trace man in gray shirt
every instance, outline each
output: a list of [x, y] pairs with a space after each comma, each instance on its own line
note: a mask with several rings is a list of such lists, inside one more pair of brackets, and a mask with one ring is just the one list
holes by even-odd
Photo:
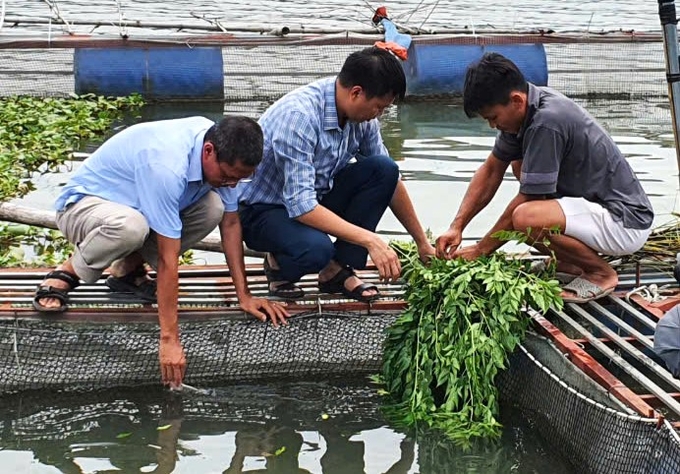
[[[643, 246], [649, 234], [653, 218], [652, 207], [636, 176], [607, 132], [583, 109], [571, 100], [551, 89], [528, 84], [514, 63], [497, 53], [489, 53], [467, 69], [464, 93], [464, 108], [468, 117], [479, 115], [500, 131], [491, 154], [473, 177], [456, 216], [449, 229], [437, 239], [437, 253], [439, 257], [473, 259], [493, 252], [504, 243], [492, 236], [499, 230], [529, 231], [530, 239], [541, 253], [556, 255], [558, 270], [570, 276], [562, 294], [565, 301], [581, 303], [600, 298], [613, 290], [618, 282], [617, 272], [597, 254], [622, 255], [633, 253]], [[508, 205], [493, 228], [475, 245], [459, 248], [465, 226], [492, 200], [509, 165], [520, 182], [519, 193]], [[538, 243], [547, 238], [550, 243], [549, 249]], [[559, 233], [548, 232], [557, 228]]]

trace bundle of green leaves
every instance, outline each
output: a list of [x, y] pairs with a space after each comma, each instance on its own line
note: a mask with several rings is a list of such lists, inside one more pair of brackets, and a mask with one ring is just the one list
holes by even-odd
[[497, 438], [500, 434], [498, 392], [494, 377], [507, 366], [508, 357], [522, 340], [530, 320], [523, 310], [526, 305], [545, 313], [551, 305], [562, 308], [559, 284], [547, 275], [537, 275], [529, 272], [530, 263], [499, 252], [473, 261], [432, 259], [427, 266], [420, 262], [416, 248], [412, 243], [392, 242], [402, 261], [406, 283], [405, 298], [409, 306], [388, 330], [384, 348], [382, 381], [390, 398], [384, 408], [387, 419], [399, 426], [439, 429], [456, 442], [467, 446], [473, 437]]

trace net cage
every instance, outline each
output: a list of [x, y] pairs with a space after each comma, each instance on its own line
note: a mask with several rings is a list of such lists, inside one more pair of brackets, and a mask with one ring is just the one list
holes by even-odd
[[[544, 338], [530, 334], [510, 359], [508, 369], [498, 375], [497, 382], [504, 409], [519, 410], [547, 442], [580, 472], [605, 473], [674, 473], [680, 471], [680, 438], [669, 422], [635, 415], [584, 374]], [[395, 311], [362, 314], [351, 312], [310, 312], [294, 316], [288, 327], [276, 329], [244, 317], [235, 316], [181, 322], [182, 339], [188, 356], [187, 383], [201, 387], [273, 380], [317, 380], [321, 377], [341, 377], [345, 380], [357, 380], [380, 371], [384, 330], [398, 317]], [[19, 318], [0, 322], [0, 394], [10, 408], [13, 392], [43, 396], [56, 390], [65, 395], [91, 389], [158, 384], [157, 340], [159, 327], [153, 322], [38, 321]], [[205, 416], [205, 411], [230, 409], [230, 417], [246, 422], [272, 409], [273, 405], [240, 407], [228, 402], [237, 385], [225, 388], [204, 389], [200, 398], [190, 397], [184, 415]], [[329, 394], [324, 409], [351, 417], [353, 413], [377, 423], [379, 402], [374, 394], [365, 399], [361, 407], [352, 407], [352, 397], [339, 397], [335, 402]], [[63, 412], [51, 404], [56, 413], [41, 412], [42, 420], [27, 412], [13, 425], [36, 431], [43, 425], [60, 422]], [[65, 433], [54, 426], [54, 433]], [[261, 391], [260, 398], [267, 398], [267, 394]]]
[[[187, 358], [186, 382], [191, 385], [237, 382], [269, 378], [303, 377], [337, 373], [344, 374], [379, 372], [381, 362], [381, 347], [384, 329], [396, 316], [365, 317], [363, 313], [337, 312], [318, 317], [318, 313], [297, 315], [290, 327], [277, 329], [248, 317], [235, 316], [179, 323]], [[158, 353], [159, 328], [156, 322], [122, 322], [115, 324], [83, 322], [54, 322], [16, 319], [12, 322], [4, 322], [0, 342], [2, 356], [6, 363], [0, 371], [0, 393], [33, 389], [94, 389], [141, 384], [154, 384], [159, 382]]]
[[[548, 85], [592, 107], [604, 107], [609, 115], [644, 123], [669, 121], [668, 90], [665, 80], [663, 45], [660, 33], [616, 33], [580, 34], [537, 33], [515, 34], [451, 34], [414, 36], [410, 50], [410, 59], [403, 65], [407, 70], [407, 100], [438, 100], [459, 95], [464, 68], [482, 51], [498, 51], [541, 72], [544, 65]], [[348, 54], [382, 39], [379, 35], [338, 33], [276, 37], [242, 34], [175, 37], [171, 36], [121, 39], [116, 37], [83, 37], [73, 36], [46, 38], [7, 37], [0, 40], [0, 95], [65, 96], [74, 92], [78, 73], [74, 73], [74, 57], [78, 51], [95, 49], [140, 48], [150, 51], [160, 51], [175, 47], [186, 51], [217, 47], [222, 75], [220, 99], [230, 104], [256, 101], [270, 103], [293, 89], [316, 79], [336, 75]], [[174, 69], [200, 69], [196, 82], [183, 89], [199, 88], [214, 68], [203, 63], [185, 64], [183, 59], [171, 62]], [[125, 60], [133, 61], [129, 55], [111, 68], [111, 82], [124, 81], [128, 72]], [[103, 56], [94, 60], [94, 66], [102, 67], [110, 58]], [[538, 45], [538, 49], [514, 50], [519, 45]], [[416, 80], [425, 82], [415, 87]], [[178, 74], [191, 74], [181, 70]]]
[[[581, 472], [606, 473], [680, 473], [680, 439], [671, 424], [633, 415], [594, 384], [548, 342], [529, 338], [512, 357], [509, 369], [498, 376], [501, 399], [527, 415], [544, 439]], [[137, 47], [160, 49], [171, 47], [219, 47], [223, 66], [223, 102], [229, 107], [250, 107], [254, 102], [271, 103], [286, 93], [317, 78], [336, 75], [348, 54], [373, 43], [378, 37], [340, 34], [309, 37], [258, 38], [250, 37], [222, 39], [210, 38], [93, 41], [75, 38], [62, 41], [0, 39], [0, 95], [67, 96], [75, 91], [74, 54], [78, 48]], [[188, 359], [187, 383], [199, 386], [285, 378], [295, 379], [334, 375], [351, 377], [379, 372], [384, 332], [398, 314], [333, 312], [324, 314], [312, 313], [295, 316], [288, 328], [276, 329], [245, 318], [233, 317], [181, 322], [181, 332]], [[0, 322], [0, 394], [50, 390], [70, 391], [97, 390], [110, 387], [158, 384], [158, 323], [129, 322], [53, 321], [10, 318]], [[611, 116], [640, 125], [670, 122], [661, 35], [619, 34], [598, 35], [438, 35], [414, 38], [414, 44], [449, 46], [539, 44], [545, 49], [549, 85], [591, 108], [602, 108]], [[432, 92], [406, 98], [416, 100], [455, 100], [455, 94]], [[455, 48], [440, 57], [444, 68], [456, 59]], [[206, 404], [195, 409], [204, 414]]]

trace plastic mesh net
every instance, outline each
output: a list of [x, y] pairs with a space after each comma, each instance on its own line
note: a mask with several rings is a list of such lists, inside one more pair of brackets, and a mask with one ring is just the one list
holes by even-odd
[[[613, 34], [593, 37], [526, 36], [497, 35], [478, 38], [471, 35], [443, 37], [438, 39], [414, 37], [414, 44], [427, 44], [470, 45], [475, 44], [504, 45], [516, 43], [544, 43], [548, 65], [549, 85], [571, 97], [590, 100], [605, 99], [611, 114], [629, 117], [638, 121], [665, 120], [669, 118], [662, 40], [642, 41], [633, 36]], [[319, 78], [337, 74], [348, 53], [372, 44], [378, 37], [371, 39], [328, 35], [313, 39], [295, 40], [283, 39], [279, 42], [250, 40], [222, 46], [224, 69], [224, 97], [227, 102], [254, 101], [273, 101], [295, 88]], [[64, 96], [74, 91], [73, 48], [20, 49], [10, 43], [0, 43], [0, 96], [23, 94], [46, 96]], [[441, 68], [458, 60], [453, 49], [448, 57], [438, 58]], [[163, 46], [162, 42], [151, 42], [143, 45], [150, 48]], [[169, 44], [190, 47], [194, 45], [181, 42]], [[630, 99], [636, 100], [631, 107]]]
[[[201, 385], [276, 377], [379, 372], [383, 331], [397, 316], [384, 314], [370, 316], [348, 313], [328, 313], [321, 316], [317, 314], [297, 315], [287, 328], [275, 329], [271, 325], [236, 317], [217, 320], [180, 323], [181, 336], [187, 355], [186, 383]], [[0, 358], [5, 361], [0, 370], [0, 393], [43, 388], [86, 389], [159, 383], [158, 344], [159, 334], [158, 323], [85, 323], [18, 320], [0, 322]]]
[[550, 361], [555, 367], [557, 372], [569, 372], [574, 379], [579, 370], [565, 358], [554, 357], [555, 351], [548, 343], [530, 342], [533, 354], [524, 346], [512, 357], [510, 368], [499, 377], [500, 390], [505, 401], [517, 406], [550, 445], [558, 451], [576, 468], [576, 472], [601, 473], [669, 473], [680, 472], [680, 439], [677, 433], [667, 421], [661, 424], [655, 419], [643, 418], [628, 414], [618, 409], [617, 404], [595, 389], [584, 390], [592, 381], [576, 382], [583, 391], [578, 391], [561, 379], [549, 368], [538, 361]]

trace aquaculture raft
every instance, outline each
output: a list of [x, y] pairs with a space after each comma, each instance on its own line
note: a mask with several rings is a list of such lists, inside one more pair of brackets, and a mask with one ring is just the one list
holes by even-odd
[[[634, 272], [621, 274], [619, 291], [603, 300], [585, 305], [566, 305], [563, 311], [550, 311], [545, 315], [531, 314], [537, 334], [529, 335], [497, 380], [503, 402], [514, 405], [533, 421], [540, 434], [582, 472], [680, 472], [680, 439], [673, 424], [680, 419], [680, 387], [650, 351], [656, 317], [644, 304], [626, 300], [626, 293], [640, 284], [672, 285], [669, 275], [647, 270], [638, 278]], [[187, 383], [200, 386], [278, 378], [357, 377], [379, 372], [384, 332], [404, 307], [402, 286], [381, 284], [374, 268], [359, 273], [363, 279], [378, 285], [384, 298], [369, 305], [319, 293], [314, 275], [300, 282], [307, 292], [305, 299], [287, 306], [293, 315], [288, 326], [276, 329], [249, 316], [239, 308], [230, 275], [224, 267], [216, 266], [181, 267], [179, 312], [181, 333], [188, 360]], [[91, 285], [83, 285], [71, 293], [71, 308], [64, 314], [40, 314], [30, 305], [34, 290], [48, 270], [4, 270], [0, 270], [0, 394], [36, 389], [78, 390], [159, 383], [157, 307], [126, 296], [114, 296], [101, 280]], [[251, 291], [260, 297], [266, 294], [267, 284], [260, 264], [247, 267]]]
[[[303, 278], [301, 285], [307, 292], [306, 298], [287, 307], [294, 316], [288, 328], [277, 329], [244, 313], [239, 307], [230, 275], [224, 267], [182, 267], [179, 282], [179, 314], [181, 335], [188, 357], [187, 383], [199, 384], [257, 379], [275, 376], [300, 376], [333, 372], [376, 371], [380, 365], [382, 332], [403, 305], [400, 287], [381, 284], [375, 271], [362, 272], [362, 278], [378, 284], [385, 299], [372, 305], [340, 299], [318, 292], [316, 277]], [[110, 293], [102, 278], [94, 284], [85, 284], [70, 293], [70, 309], [62, 314], [36, 312], [31, 303], [34, 290], [48, 270], [2, 270], [0, 274], [0, 361], [0, 393], [39, 388], [72, 389], [91, 389], [159, 382], [157, 352], [159, 332], [156, 305], [137, 300], [131, 295]], [[262, 268], [259, 264], [247, 269], [250, 290], [257, 296], [266, 296], [267, 284]]]

